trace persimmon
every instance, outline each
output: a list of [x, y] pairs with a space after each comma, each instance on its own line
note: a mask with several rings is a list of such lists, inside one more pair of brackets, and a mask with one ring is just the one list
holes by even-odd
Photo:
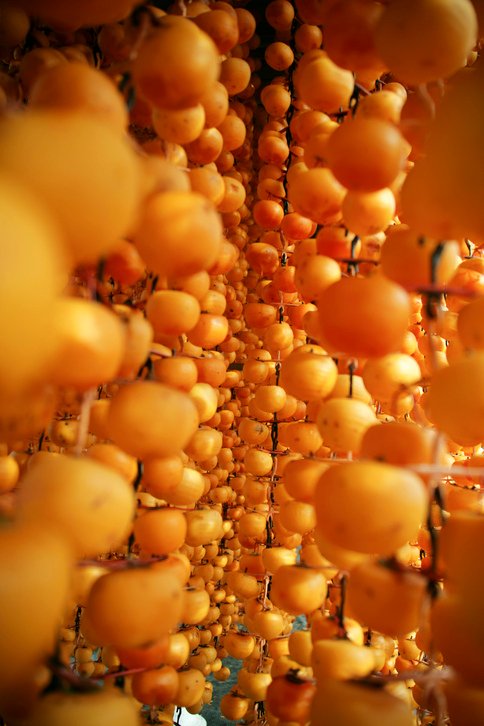
[[117, 3], [110, 0], [103, 0], [99, 3], [92, 0], [87, 1], [82, 8], [66, 7], [59, 8], [53, 0], [22, 0], [19, 4], [32, 14], [60, 30], [76, 30], [84, 26], [90, 27], [107, 23], [113, 23], [128, 16], [135, 4], [132, 0], [123, 0]]
[[[215, 261], [220, 248], [222, 231], [221, 223], [214, 208], [208, 200], [196, 192], [165, 192], [154, 196], [147, 202], [136, 236], [136, 244], [145, 262], [158, 273], [173, 277], [190, 275], [209, 268]], [[195, 247], [192, 243], [194, 235], [199, 243]]]
[[291, 120], [290, 127], [292, 133], [295, 139], [300, 143], [306, 143], [313, 133], [322, 132], [329, 133], [337, 128], [337, 124], [331, 120], [330, 116], [323, 112], [312, 110], [305, 110], [295, 114]]
[[[483, 637], [482, 628], [476, 615], [478, 610], [472, 608], [472, 604], [468, 602], [457, 593], [448, 592], [443, 594], [433, 606], [430, 616], [430, 627], [437, 648], [441, 651], [446, 663], [452, 666], [460, 677], [464, 678], [467, 685], [471, 687], [483, 688], [483, 683], [482, 673], [479, 667], [480, 654], [483, 646]], [[481, 600], [478, 598], [478, 608]]]
[[108, 76], [100, 71], [80, 63], [59, 63], [48, 68], [36, 78], [29, 90], [28, 97], [29, 104], [32, 108], [70, 111], [77, 110], [86, 112], [102, 122], [108, 123], [111, 128], [122, 133], [128, 122], [128, 115], [122, 95]]
[[199, 103], [191, 107], [179, 109], [163, 109], [155, 108], [152, 117], [154, 129], [160, 138], [169, 142], [180, 144], [186, 144], [196, 140], [201, 133], [205, 124], [205, 113], [203, 104]]
[[161, 290], [153, 293], [150, 297], [147, 303], [146, 310], [147, 316], [153, 327], [155, 335], [168, 336], [178, 336], [192, 329], [198, 322], [200, 315], [200, 304], [193, 296], [181, 291]]
[[464, 306], [459, 314], [457, 322], [457, 328], [460, 340], [465, 347], [471, 349], [481, 349], [483, 345], [481, 341], [482, 332], [481, 321], [481, 317], [482, 303], [481, 299], [477, 299]]
[[320, 51], [320, 55], [302, 67], [300, 65], [295, 81], [296, 89], [302, 100], [312, 108], [329, 114], [336, 113], [339, 109], [348, 107], [354, 84], [351, 72], [336, 65], [325, 52]]
[[152, 669], [139, 673], [134, 674], [131, 686], [133, 696], [142, 703], [152, 706], [158, 706], [172, 703], [179, 687], [179, 680], [177, 671], [171, 666], [164, 665], [160, 668]]
[[[107, 643], [122, 647], [139, 647], [158, 638], [167, 633], [178, 623], [183, 607], [183, 593], [180, 582], [170, 573], [146, 567], [131, 568], [112, 572], [96, 580], [89, 595], [87, 606], [90, 618], [95, 629]], [[163, 618], [159, 618], [160, 608], [163, 613]]]
[[[398, 124], [400, 120], [402, 108], [406, 99], [395, 93], [387, 90], [388, 86], [377, 93], [373, 93], [360, 99], [358, 108], [358, 112], [361, 117], [377, 117], [393, 123]], [[403, 134], [408, 141], [409, 139]], [[403, 90], [406, 92], [402, 85]]]
[[[45, 686], [42, 669], [45, 658], [54, 652], [56, 636], [68, 597], [70, 576], [73, 562], [73, 554], [68, 540], [59, 533], [39, 525], [38, 521], [30, 523], [5, 524], [0, 531], [2, 557], [0, 565], [4, 593], [0, 605], [1, 619], [5, 629], [0, 648], [2, 656], [0, 698], [2, 712], [12, 715], [22, 715], [31, 708], [34, 699]], [[35, 628], [27, 634], [25, 623], [34, 598], [37, 604]], [[49, 572], [48, 581], [44, 575]]]
[[217, 81], [203, 94], [200, 100], [205, 112], [205, 124], [206, 128], [217, 127], [222, 123], [227, 114], [229, 104], [228, 101], [228, 93], [224, 85]]
[[107, 552], [122, 543], [129, 533], [135, 505], [132, 489], [124, 477], [114, 470], [94, 460], [62, 457], [42, 459], [22, 477], [18, 506], [18, 515], [21, 521], [32, 522], [41, 518], [64, 536], [78, 556], [92, 556]]
[[145, 266], [135, 246], [126, 240], [119, 240], [117, 244], [112, 249], [106, 260], [104, 270], [106, 277], [111, 277], [123, 284], [127, 285], [131, 285], [141, 280], [144, 276], [146, 271]]
[[197, 370], [194, 360], [186, 356], [178, 355], [171, 358], [163, 358], [155, 359], [153, 365], [153, 373], [156, 380], [162, 383], [185, 392], [189, 392], [197, 382]]
[[280, 507], [279, 519], [283, 527], [290, 531], [304, 535], [310, 532], [314, 529], [316, 522], [316, 517], [314, 507], [311, 503], [294, 500], [283, 503]]
[[18, 481], [20, 469], [18, 463], [14, 457], [5, 455], [1, 455], [0, 458], [0, 493], [5, 493], [14, 489]]
[[188, 443], [185, 447], [186, 453], [197, 462], [208, 460], [214, 456], [218, 456], [222, 447], [223, 441], [223, 436], [221, 431], [209, 426], [203, 426], [196, 430]]
[[190, 668], [189, 669], [178, 672], [178, 688], [173, 700], [178, 705], [182, 707], [190, 707], [195, 705], [202, 696], [205, 685], [205, 679], [198, 669]]
[[314, 491], [321, 475], [328, 467], [327, 463], [309, 459], [297, 459], [288, 463], [284, 470], [283, 479], [287, 492], [293, 497], [300, 501], [313, 502], [314, 496]]
[[317, 25], [313, 25], [304, 22], [295, 30], [294, 39], [296, 49], [303, 53], [305, 53], [310, 50], [320, 48], [322, 43], [322, 33], [320, 29]]
[[283, 445], [288, 447], [293, 451], [304, 456], [311, 456], [317, 454], [323, 443], [322, 438], [317, 426], [314, 422], [306, 421], [289, 422], [280, 432], [279, 439]]
[[99, 726], [113, 717], [122, 726], [139, 726], [139, 714], [136, 702], [131, 698], [117, 689], [113, 689], [105, 687], [91, 692], [72, 692], [54, 691], [44, 695], [37, 702], [29, 718], [34, 726], [58, 726], [78, 717], [82, 719], [84, 723]]
[[214, 416], [216, 412], [218, 404], [218, 398], [215, 389], [207, 383], [196, 383], [190, 390], [190, 395], [198, 410], [200, 423], [204, 423]]
[[164, 508], [145, 512], [139, 515], [134, 523], [133, 530], [136, 541], [144, 552], [157, 555], [166, 555], [182, 546], [185, 540], [187, 526], [183, 513], [176, 509], [168, 508]]
[[272, 457], [268, 452], [255, 449], [249, 449], [244, 459], [246, 471], [251, 474], [259, 476], [265, 476], [272, 470]]
[[366, 278], [351, 277], [343, 278], [324, 290], [320, 296], [318, 305], [322, 337], [336, 350], [341, 350], [351, 355], [366, 357], [377, 357], [400, 349], [407, 328], [410, 311], [409, 299], [405, 290], [398, 285], [380, 276], [376, 275]]
[[315, 228], [314, 221], [295, 212], [283, 215], [285, 216], [281, 224], [281, 230], [285, 235], [288, 238], [292, 240], [303, 240], [310, 237]]
[[318, 230], [316, 237], [316, 246], [318, 254], [333, 258], [332, 259], [358, 257], [361, 250], [361, 242], [348, 232], [346, 228], [342, 226], [325, 226]]
[[273, 574], [281, 567], [287, 565], [296, 565], [296, 555], [294, 551], [284, 547], [276, 547], [266, 547], [262, 553], [262, 559], [267, 572]]
[[255, 394], [255, 398], [254, 399], [258, 407], [265, 411], [271, 412], [272, 413], [281, 411], [286, 404], [287, 396], [285, 390], [280, 386], [275, 386], [265, 385], [258, 388]]
[[385, 241], [381, 249], [381, 262], [382, 270], [386, 276], [409, 290], [433, 283], [444, 284], [448, 282], [458, 266], [459, 261], [456, 242], [446, 241], [442, 248], [442, 252], [432, 269], [431, 257], [435, 252], [438, 244], [435, 240], [418, 234], [406, 225], [395, 225], [388, 230]]
[[249, 64], [243, 59], [235, 57], [227, 57], [220, 65], [220, 71], [219, 82], [224, 85], [228, 92], [229, 96], [233, 96], [240, 93], [246, 89], [249, 83], [251, 75], [251, 70]]
[[239, 33], [239, 43], [244, 43], [252, 38], [256, 29], [256, 22], [252, 13], [246, 9], [237, 7], [235, 10], [237, 18]]
[[330, 137], [326, 149], [329, 168], [340, 183], [350, 190], [362, 192], [374, 192], [389, 186], [403, 167], [406, 154], [405, 143], [395, 125], [378, 118], [361, 118], [357, 117], [342, 124]]
[[317, 724], [319, 715], [324, 711], [326, 717], [335, 723], [343, 723], [349, 726], [369, 726], [377, 720], [383, 726], [412, 726], [414, 718], [410, 705], [384, 689], [376, 689], [366, 685], [332, 679], [326, 679], [317, 684], [316, 692], [311, 707], [311, 720]]
[[[108, 415], [110, 431], [115, 442], [128, 453], [141, 458], [157, 456], [161, 457], [175, 455], [186, 445], [198, 426], [198, 415], [195, 405], [188, 395], [160, 383], [149, 381], [137, 381], [120, 389], [112, 400]], [[180, 421], [175, 430], [172, 423], [175, 418]], [[133, 437], [133, 430], [137, 430], [137, 436]]]
[[222, 518], [218, 511], [206, 509], [197, 509], [199, 510], [187, 511], [185, 514], [187, 521], [187, 530], [186, 543], [192, 546], [197, 546], [201, 544], [207, 544], [219, 536], [222, 528]]
[[188, 332], [188, 338], [190, 342], [206, 349], [212, 349], [219, 345], [226, 339], [228, 331], [228, 323], [226, 317], [222, 315], [214, 315], [207, 313], [202, 313], [196, 325]]
[[367, 429], [375, 424], [377, 420], [373, 409], [366, 403], [356, 398], [342, 398], [332, 397], [324, 402], [319, 409], [317, 417], [317, 425], [325, 445], [336, 451], [351, 451], [359, 454], [363, 436]]
[[[317, 524], [329, 541], [340, 547], [364, 553], [390, 554], [415, 536], [425, 516], [427, 494], [422, 480], [412, 472], [382, 463], [360, 461], [353, 464], [342, 464], [330, 468], [322, 474], [315, 493]], [[368, 497], [372, 503], [369, 510], [365, 509]], [[359, 516], [363, 510], [368, 513], [363, 519]], [[371, 493], [374, 487], [378, 493], [375, 498]], [[378, 511], [379, 507], [383, 507], [381, 517]]]
[[337, 367], [329, 356], [309, 352], [301, 352], [295, 351], [283, 363], [281, 373], [281, 384], [289, 394], [306, 401], [319, 400], [329, 395], [336, 381], [337, 375]]
[[464, 65], [464, 60], [476, 42], [477, 32], [477, 19], [472, 3], [461, 0], [457, 3], [427, 0], [420, 6], [418, 15], [408, 11], [408, 7], [404, 0], [399, 0], [383, 11], [375, 29], [375, 41], [376, 47], [385, 63], [394, 70], [397, 77], [406, 83], [416, 85], [451, 75]]
[[[99, 122], [89, 113], [80, 111], [62, 112], [38, 109], [20, 116], [2, 120], [2, 143], [0, 147], [0, 157], [3, 170], [19, 179], [56, 218], [63, 236], [66, 251], [75, 263], [93, 261], [116, 245], [118, 240], [130, 231], [137, 217], [140, 191], [138, 162], [133, 150], [121, 135], [112, 132], [108, 125]], [[44, 173], [47, 167], [50, 171], [47, 178]], [[97, 167], [97, 173], [93, 175], [92, 169]]]
[[152, 492], [174, 506], [179, 507], [193, 507], [198, 501], [205, 491], [205, 481], [201, 473], [195, 469], [184, 467], [180, 481], [175, 485], [172, 479], [168, 480], [164, 478], [157, 478], [155, 483], [147, 484], [148, 491]]
[[268, 23], [276, 30], [287, 30], [289, 29], [294, 18], [294, 9], [288, 0], [272, 0], [268, 4], [265, 10], [265, 16]]
[[249, 708], [249, 699], [237, 692], [230, 691], [223, 696], [220, 703], [220, 710], [223, 716], [231, 720], [238, 720], [244, 718]]
[[374, 562], [370, 560], [353, 568], [348, 583], [348, 605], [352, 613], [359, 621], [380, 632], [393, 636], [402, 636], [417, 629], [419, 625], [427, 586], [426, 579], [419, 574], [409, 571], [394, 571], [389, 567]]
[[27, 13], [22, 7], [6, 4], [2, 5], [2, 29], [0, 32], [0, 45], [4, 48], [15, 48], [15, 46], [22, 44], [29, 30], [30, 24], [30, 20]]
[[121, 474], [129, 482], [133, 482], [136, 478], [138, 472], [138, 468], [136, 459], [128, 455], [113, 444], [105, 443], [96, 443], [87, 449], [86, 454], [87, 457], [105, 464]]
[[317, 300], [322, 291], [341, 278], [341, 271], [338, 263], [330, 258], [323, 255], [313, 255], [307, 257], [296, 266], [295, 282], [302, 297], [305, 301]]
[[389, 401], [397, 395], [399, 391], [414, 386], [421, 378], [421, 373], [419, 365], [411, 356], [401, 353], [391, 353], [376, 359], [371, 359], [365, 364], [362, 375], [365, 386], [374, 398], [380, 401]]
[[199, 624], [206, 619], [210, 609], [211, 602], [209, 594], [205, 589], [198, 589], [194, 587], [189, 587], [185, 589], [184, 596], [184, 607], [181, 618], [182, 622], [188, 625], [194, 625]]
[[341, 67], [357, 72], [374, 70], [378, 76], [385, 70], [385, 66], [376, 49], [374, 37], [375, 28], [382, 14], [383, 8], [377, 2], [367, 2], [359, 0], [352, 0], [348, 3], [340, 0], [332, 3], [325, 15], [324, 27], [325, 49], [332, 61]]
[[216, 47], [212, 39], [195, 25], [185, 18], [169, 15], [161, 17], [155, 31], [149, 34], [142, 44], [133, 65], [133, 77], [142, 94], [156, 107], [164, 109], [182, 109], [199, 103], [203, 95], [217, 79], [220, 66]]
[[432, 463], [435, 449], [435, 432], [429, 428], [423, 428], [411, 422], [399, 422], [393, 421], [384, 425], [378, 424], [372, 426], [366, 430], [363, 436], [360, 453], [361, 457], [384, 462], [403, 467], [413, 463]]
[[222, 200], [225, 194], [225, 186], [221, 175], [215, 170], [208, 167], [193, 168], [190, 172], [190, 183], [192, 191], [199, 192], [208, 198], [211, 202], [217, 206]]
[[[175, 456], [160, 458], [149, 458], [144, 461], [143, 470], [143, 483], [147, 490], [155, 496], [163, 497], [166, 490], [179, 484], [183, 475], [183, 462], [180, 456], [174, 455]], [[157, 488], [162, 485], [161, 490]]]
[[447, 368], [443, 368], [434, 374], [428, 400], [429, 412], [432, 422], [445, 432], [455, 441], [463, 445], [475, 445], [482, 440], [482, 431], [480, 401], [482, 394], [480, 388], [480, 373], [481, 367], [484, 363], [484, 357], [480, 351], [457, 361]]
[[116, 648], [116, 652], [121, 663], [129, 669], [134, 668], [156, 668], [162, 665], [168, 652], [169, 644], [169, 635], [164, 635], [159, 639], [139, 648]]
[[326, 597], [326, 578], [321, 571], [296, 565], [284, 565], [277, 570], [272, 579], [271, 600], [276, 606], [291, 614], [298, 615], [302, 613], [309, 613], [321, 607]]
[[237, 17], [234, 13], [233, 17], [229, 12], [225, 12], [221, 9], [214, 8], [208, 12], [199, 14], [194, 21], [198, 27], [210, 36], [214, 42], [220, 54], [225, 54], [233, 48], [237, 43], [239, 39], [239, 30]]
[[[56, 340], [50, 325], [56, 302], [62, 286], [66, 264], [62, 258], [61, 240], [54, 218], [49, 216], [49, 212], [22, 187], [18, 185], [9, 177], [2, 173], [0, 213], [4, 228], [3, 259], [0, 288], [2, 353], [0, 360], [0, 388], [3, 393], [15, 394], [24, 387], [28, 388], [42, 376], [55, 353]], [[24, 280], [25, 288], [15, 283], [20, 279]], [[43, 280], [41, 285], [35, 284], [35, 280]]]
[[227, 365], [223, 358], [216, 358], [209, 354], [204, 357], [195, 359], [195, 363], [198, 371], [198, 381], [208, 383], [214, 387], [218, 387], [224, 382], [226, 375], [226, 369]]
[[458, 679], [454, 679], [447, 684], [445, 690], [449, 713], [455, 726], [470, 726], [474, 723], [478, 723], [482, 718], [484, 706], [484, 694], [482, 688], [476, 688], [470, 687]]
[[289, 184], [288, 197], [295, 211], [313, 220], [319, 224], [327, 224], [339, 221], [345, 192], [344, 188], [328, 168], [313, 168], [301, 173]]
[[289, 68], [294, 61], [294, 53], [289, 45], [280, 41], [276, 41], [268, 45], [265, 51], [265, 60], [268, 65], [275, 70], [281, 71]]
[[224, 176], [222, 178], [224, 186], [224, 196], [217, 206], [219, 211], [225, 213], [232, 213], [238, 211], [244, 202], [246, 197], [246, 193], [242, 183], [235, 179]]
[[483, 535], [483, 524], [484, 520], [478, 511], [462, 511], [453, 513], [442, 529], [442, 545], [439, 557], [441, 566], [448, 580], [448, 590], [461, 589], [466, 586], [470, 586], [473, 578], [471, 571], [472, 567], [472, 553], [473, 545], [478, 544]]
[[390, 224], [395, 216], [396, 206], [395, 197], [391, 189], [385, 187], [377, 191], [368, 193], [353, 191], [348, 191], [342, 205], [343, 222], [353, 233], [359, 236], [368, 236], [385, 230]]
[[265, 229], [278, 229], [282, 221], [284, 214], [282, 206], [278, 202], [271, 200], [258, 200], [253, 207], [253, 213], [255, 222]]
[[97, 386], [114, 378], [121, 366], [125, 350], [125, 331], [122, 323], [116, 315], [106, 307], [91, 301], [74, 298], [62, 298], [58, 302], [53, 313], [53, 326], [56, 331], [59, 347], [56, 356], [52, 362], [49, 374], [50, 380], [58, 385], [69, 386], [82, 391]]
[[375, 660], [372, 650], [363, 645], [359, 645], [347, 639], [334, 640], [327, 638], [317, 640], [312, 644], [311, 657], [311, 663], [314, 675], [318, 683], [326, 679], [348, 680], [366, 677], [375, 669]]
[[310, 707], [316, 688], [315, 684], [310, 680], [306, 680], [295, 675], [289, 674], [274, 678], [267, 688], [266, 699], [266, 703], [269, 710], [273, 715], [282, 720], [301, 724], [306, 723], [309, 717]]

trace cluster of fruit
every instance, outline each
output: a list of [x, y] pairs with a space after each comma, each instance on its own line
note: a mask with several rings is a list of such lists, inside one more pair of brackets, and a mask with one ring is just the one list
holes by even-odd
[[213, 683], [234, 680], [225, 658], [240, 659], [237, 682], [222, 698], [219, 710], [225, 719], [269, 726], [484, 725], [484, 631], [482, 617], [484, 426], [484, 227], [480, 196], [483, 186], [484, 69], [478, 52], [484, 28], [483, 0], [339, 0], [183, 0], [140, 4], [135, 0], [1, 0], [0, 5], [0, 206], [2, 263], [0, 269], [0, 713], [6, 726], [173, 724], [176, 708], [198, 713], [212, 698]]

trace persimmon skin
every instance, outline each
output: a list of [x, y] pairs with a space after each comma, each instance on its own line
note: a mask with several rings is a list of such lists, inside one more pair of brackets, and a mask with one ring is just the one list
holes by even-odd
[[133, 78], [142, 95], [155, 106], [164, 109], [180, 109], [194, 106], [200, 101], [204, 94], [216, 81], [220, 66], [217, 49], [211, 38], [188, 19], [172, 15], [167, 15], [160, 18], [156, 29], [149, 34], [140, 48], [132, 68]]
[[161, 290], [153, 293], [148, 300], [146, 308], [147, 316], [153, 327], [155, 335], [168, 336], [177, 336], [190, 330], [197, 324], [200, 316], [200, 305], [194, 296], [181, 291], [167, 290]]
[[122, 133], [126, 128], [128, 121], [128, 115], [122, 95], [108, 76], [100, 71], [80, 63], [61, 63], [48, 69], [38, 77], [29, 92], [29, 106], [36, 108], [55, 109], [68, 111], [77, 110], [85, 111], [104, 123], [108, 123], [113, 129]]
[[312, 612], [323, 605], [326, 594], [326, 579], [323, 573], [315, 569], [310, 569], [296, 565], [282, 565], [273, 576], [271, 598], [275, 605], [285, 611], [295, 615]]
[[[147, 203], [137, 231], [135, 241], [139, 251], [147, 265], [159, 274], [171, 277], [187, 276], [210, 268], [216, 261], [222, 241], [222, 225], [216, 210], [206, 198], [195, 192], [166, 192], [155, 195]], [[192, 244], [195, 237], [198, 245]]]
[[[105, 644], [110, 644], [116, 647], [138, 647], [162, 637], [177, 625], [182, 613], [184, 597], [181, 584], [172, 573], [147, 567], [141, 567], [111, 572], [97, 579], [90, 592], [87, 604], [87, 612], [95, 630], [102, 638]], [[158, 617], [161, 610], [163, 618]]]
[[34, 726], [62, 726], [67, 723], [73, 723], [78, 719], [78, 723], [89, 724], [93, 726], [100, 726], [113, 718], [115, 723], [125, 726], [139, 726], [139, 710], [134, 700], [123, 693], [118, 689], [104, 688], [90, 692], [73, 692], [53, 691], [43, 696], [38, 700], [28, 721]]
[[139, 648], [117, 648], [116, 652], [122, 664], [128, 669], [135, 668], [155, 668], [162, 665], [168, 653], [169, 645], [169, 636], [165, 635], [152, 643]]
[[451, 75], [464, 65], [465, 59], [476, 42], [477, 34], [477, 20], [473, 4], [462, 0], [455, 2], [427, 0], [419, 6], [418, 11], [412, 11], [404, 0], [397, 0], [384, 9], [376, 26], [375, 33], [376, 47], [384, 62], [394, 71], [396, 76], [407, 84], [416, 85], [421, 84]]
[[185, 540], [187, 528], [186, 521], [182, 512], [176, 509], [166, 508], [164, 509], [157, 509], [143, 513], [135, 520], [134, 527], [134, 532], [136, 539], [142, 550], [148, 553], [156, 555], [166, 555], [182, 546]]
[[[109, 125], [101, 123], [92, 114], [78, 110], [62, 112], [52, 109], [33, 109], [29, 113], [3, 118], [0, 151], [1, 168], [21, 180], [46, 207], [53, 212], [61, 230], [66, 251], [74, 264], [93, 262], [114, 248], [118, 240], [129, 232], [136, 221], [139, 212], [140, 190], [140, 165], [135, 153], [121, 134], [113, 133]], [[93, 168], [97, 168], [96, 174], [92, 173]]]
[[375, 192], [390, 185], [403, 167], [405, 159], [405, 143], [399, 131], [394, 124], [377, 118], [356, 118], [340, 126], [330, 137], [326, 150], [329, 167], [339, 182], [349, 190], [364, 192]]
[[329, 396], [336, 382], [338, 373], [336, 365], [330, 357], [317, 355], [310, 352], [301, 352], [295, 351], [283, 362], [281, 373], [281, 384], [289, 394], [306, 401], [320, 400]]
[[[421, 523], [425, 520], [427, 505], [427, 494], [423, 481], [412, 472], [382, 463], [358, 461], [350, 464], [341, 464], [336, 467], [330, 467], [321, 477], [315, 491], [317, 526], [328, 540], [334, 545], [365, 554], [391, 554], [415, 536]], [[362, 517], [361, 512], [371, 510], [371, 516]], [[365, 504], [371, 500], [371, 505]]]
[[386, 567], [370, 560], [353, 567], [348, 585], [348, 605], [352, 613], [359, 621], [378, 631], [391, 636], [402, 636], [419, 628], [420, 616], [425, 596], [427, 583], [425, 577], [416, 572], [405, 572], [391, 571]]
[[316, 685], [310, 681], [305, 680], [289, 676], [277, 676], [268, 686], [266, 697], [266, 703], [270, 712], [282, 720], [304, 724], [308, 721], [310, 713], [310, 706], [316, 689]]
[[[160, 383], [148, 381], [137, 381], [121, 389], [112, 400], [108, 415], [108, 425], [111, 434], [116, 443], [128, 453], [139, 458], [172, 456], [177, 454], [188, 442], [198, 427], [198, 414], [194, 403], [187, 394]], [[179, 420], [175, 431], [173, 424], [174, 419]]]
[[141, 673], [137, 673], [133, 675], [132, 684], [132, 692], [135, 698], [142, 703], [152, 706], [160, 706], [172, 703], [176, 695], [179, 684], [178, 673], [172, 666], [165, 665], [160, 668], [148, 670]]
[[78, 556], [96, 556], [120, 545], [128, 535], [135, 506], [133, 492], [129, 483], [120, 473], [94, 460], [59, 456], [40, 460], [23, 476], [19, 494], [18, 516], [21, 521], [34, 521], [41, 518], [49, 528], [57, 530], [67, 539]]
[[[48, 654], [53, 654], [59, 625], [68, 595], [74, 558], [69, 543], [61, 536], [36, 522], [32, 524], [3, 525], [0, 531], [1, 552], [0, 565], [3, 592], [0, 605], [0, 613], [3, 633], [0, 645], [0, 709], [8, 716], [21, 715], [30, 708], [34, 699], [45, 685], [42, 681], [38, 682], [37, 674]], [[34, 600], [36, 604], [36, 617], [35, 628], [25, 628]]]
[[482, 439], [483, 426], [482, 405], [484, 391], [482, 373], [484, 365], [484, 354], [480, 350], [457, 361], [447, 368], [442, 368], [434, 374], [428, 396], [429, 416], [434, 424], [450, 436], [452, 440], [464, 446], [476, 446]]
[[324, 719], [328, 718], [328, 723], [367, 726], [378, 723], [382, 726], [412, 726], [414, 722], [414, 716], [409, 705], [384, 689], [378, 689], [346, 681], [341, 681], [334, 679], [326, 679], [317, 684], [316, 692], [311, 707], [311, 722], [315, 724], [321, 723], [320, 718], [321, 713], [325, 714]]
[[400, 350], [408, 325], [410, 313], [410, 303], [406, 291], [395, 283], [377, 275], [367, 278], [343, 278], [322, 292], [318, 302], [322, 339], [330, 344], [332, 349], [363, 358], [376, 357]]

